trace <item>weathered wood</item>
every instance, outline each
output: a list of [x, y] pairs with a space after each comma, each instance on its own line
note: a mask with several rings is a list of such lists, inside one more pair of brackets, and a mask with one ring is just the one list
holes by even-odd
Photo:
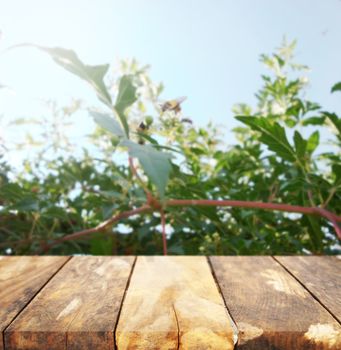
[[216, 349], [220, 350], [233, 349], [234, 343], [231, 322], [210, 270], [206, 257], [189, 257], [180, 256], [176, 257], [138, 257], [128, 290], [125, 298], [116, 332], [117, 350], [130, 349], [184, 349], [188, 350], [193, 349]]
[[331, 315], [282, 267], [271, 257], [212, 257], [210, 259], [217, 279], [225, 299], [226, 304], [236, 324], [239, 331], [238, 349], [277, 349], [291, 349], [341, 349], [341, 327]]
[[3, 331], [51, 277], [69, 258], [67, 257], [14, 257], [0, 257], [0, 350], [3, 350]]
[[302, 256], [298, 257], [290, 256], [276, 256], [275, 258], [297, 278], [334, 316], [341, 324], [341, 260], [334, 256]]
[[135, 258], [131, 257], [99, 257], [83, 256], [73, 258], [46, 286], [10, 326], [5, 332], [5, 343], [6, 349], [37, 349], [41, 350], [82, 349], [100, 350], [105, 349], [114, 349], [114, 339], [113, 334], [122, 300]]

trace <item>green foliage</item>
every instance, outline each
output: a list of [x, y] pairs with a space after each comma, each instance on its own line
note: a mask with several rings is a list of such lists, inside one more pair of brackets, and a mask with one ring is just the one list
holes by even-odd
[[[132, 105], [137, 100], [136, 93], [136, 88], [133, 83], [133, 76], [124, 74], [120, 80], [115, 105], [112, 107], [112, 99], [103, 80], [109, 68], [108, 64], [95, 66], [85, 65], [72, 50], [68, 50], [61, 48], [49, 48], [35, 45], [31, 45], [48, 53], [54, 60], [58, 64], [64, 68], [90, 84], [95, 90], [99, 99], [109, 107], [112, 111], [117, 113], [119, 119], [124, 129], [126, 137], [129, 138], [129, 127], [125, 113], [126, 109]], [[167, 184], [170, 168], [167, 159], [168, 156], [157, 150], [146, 147], [141, 148], [131, 143], [126, 143], [131, 154], [139, 159], [143, 168], [150, 179], [157, 187], [161, 197], [163, 197], [166, 184]], [[91, 112], [96, 122], [103, 127], [119, 137], [123, 136], [118, 124], [108, 116], [95, 112]], [[160, 166], [160, 174], [157, 174], [155, 166]]]
[[119, 138], [125, 138], [126, 135], [117, 121], [111, 117], [109, 115], [93, 111], [90, 111], [90, 113], [93, 117], [95, 122], [104, 129], [105, 129], [111, 133], [115, 136]]
[[63, 48], [51, 48], [33, 45], [31, 45], [48, 53], [52, 57], [55, 62], [70, 72], [89, 83], [95, 90], [100, 100], [108, 106], [111, 107], [111, 97], [105, 85], [103, 80], [109, 68], [108, 64], [92, 66], [84, 64], [72, 50], [67, 50]]
[[146, 174], [150, 179], [156, 186], [159, 193], [161, 199], [165, 198], [164, 197], [164, 193], [166, 185], [168, 181], [171, 168], [170, 159], [171, 155], [165, 152], [160, 152], [156, 150], [152, 146], [148, 145], [141, 145], [136, 143], [129, 140], [124, 140], [119, 144], [128, 148], [129, 155], [138, 159], [142, 167]]
[[341, 82], [339, 82], [333, 86], [331, 90], [332, 93], [336, 91], [341, 91]]
[[337, 131], [337, 136], [340, 141], [341, 139], [341, 120], [335, 113], [323, 112], [322, 112], [324, 116], [328, 118], [332, 124], [333, 124]]
[[137, 100], [136, 93], [136, 89], [133, 84], [131, 76], [125, 76], [120, 79], [119, 88], [119, 92], [116, 101], [115, 105], [115, 109], [118, 115], [125, 130], [127, 137], [129, 137], [129, 128], [127, 120], [125, 116], [125, 110], [130, 106]]
[[[280, 157], [286, 160], [291, 161], [296, 161], [295, 152], [289, 143], [286, 135], [285, 130], [280, 124], [276, 123], [271, 123], [267, 118], [263, 117], [253, 118], [255, 117], [249, 117], [237, 116], [236, 119], [252, 127], [252, 129], [260, 132], [261, 136], [259, 140], [268, 146], [269, 150], [273, 151]], [[296, 137], [294, 142], [297, 148], [296, 141]], [[301, 141], [300, 144], [301, 147]]]
[[[88, 144], [81, 147], [63, 139], [63, 131], [78, 109], [78, 104], [59, 108], [52, 104], [52, 115], [44, 122], [31, 118], [25, 118], [5, 127], [21, 129], [28, 123], [44, 129], [38, 142], [29, 134], [25, 143], [16, 145], [17, 149], [37, 148], [36, 156], [28, 159], [20, 172], [0, 157], [0, 253], [33, 254], [41, 251], [41, 242], [49, 242], [82, 229], [94, 227], [115, 214], [142, 205], [146, 200], [146, 195], [125, 160], [117, 154], [122, 150], [138, 160], [137, 170], [149, 190], [163, 199], [228, 199], [270, 202], [323, 207], [335, 213], [341, 213], [341, 206], [340, 119], [336, 113], [323, 110], [319, 104], [305, 99], [306, 73], [307, 67], [293, 63], [294, 43], [288, 43], [271, 55], [262, 55], [261, 60], [272, 73], [262, 76], [263, 85], [256, 95], [258, 102], [256, 108], [243, 104], [234, 106], [234, 113], [241, 124], [233, 130], [236, 140], [235, 144], [226, 144], [220, 129], [211, 124], [201, 127], [185, 122], [182, 115], [173, 111], [161, 112], [158, 103], [162, 85], [154, 84], [148, 76], [147, 67], [140, 67], [136, 61], [124, 61], [121, 65], [121, 77], [108, 77], [109, 86], [103, 84], [107, 66], [87, 66], [70, 50], [41, 48], [52, 56], [58, 64], [90, 83], [110, 111], [103, 112], [89, 107], [90, 113], [99, 127], [90, 136]], [[274, 254], [317, 253], [340, 254], [340, 248], [331, 223], [318, 217], [250, 209], [203, 207], [166, 207], [167, 223], [172, 227], [168, 239], [169, 254]], [[149, 213], [130, 217], [98, 234], [80, 240], [66, 242], [52, 247], [51, 254], [85, 253], [90, 254], [160, 254], [162, 250], [159, 213]], [[16, 149], [6, 150], [7, 154], [15, 154]], [[116, 96], [109, 95], [109, 91], [118, 91]], [[52, 118], [54, 127], [46, 125]], [[142, 122], [147, 126], [143, 130], [139, 127]], [[56, 129], [58, 133], [59, 144], [55, 139]]]

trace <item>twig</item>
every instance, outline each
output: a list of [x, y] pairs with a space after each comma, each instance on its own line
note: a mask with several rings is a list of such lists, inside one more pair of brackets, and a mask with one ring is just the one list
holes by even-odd
[[162, 233], [163, 247], [163, 255], [166, 256], [167, 254], [167, 246], [166, 229], [166, 225], [165, 214], [163, 209], [160, 210], [161, 218]]
[[271, 203], [257, 202], [247, 201], [225, 200], [169, 200], [165, 202], [165, 206], [223, 206], [236, 207], [258, 209], [273, 210], [278, 211], [293, 212], [305, 214], [310, 215], [318, 215], [322, 216], [330, 221], [333, 225], [337, 235], [341, 241], [341, 232], [338, 222], [341, 222], [341, 217], [325, 209], [317, 207], [307, 207], [284, 204]]
[[139, 175], [133, 161], [133, 159], [134, 158], [130, 157], [127, 159], [129, 160], [129, 164], [131, 171], [133, 175], [134, 176], [135, 176], [137, 180], [140, 184], [144, 191], [147, 197], [148, 197], [149, 194], [150, 196], [150, 192], [147, 187], [145, 183]]
[[327, 210], [323, 208], [314, 208], [315, 210], [330, 221], [333, 225], [337, 235], [340, 240], [341, 240], [341, 229], [337, 222], [338, 217], [332, 213]]
[[43, 252], [45, 253], [50, 250], [53, 246], [66, 241], [75, 240], [93, 233], [97, 233], [102, 231], [109, 226], [118, 221], [125, 218], [151, 210], [149, 205], [144, 205], [138, 208], [120, 213], [101, 223], [95, 227], [73, 233], [62, 237], [43, 247]]
[[314, 203], [313, 195], [311, 190], [307, 190], [307, 193], [310, 204], [314, 207], [316, 206], [315, 201]]
[[274, 200], [276, 196], [278, 190], [278, 186], [276, 182], [272, 184], [270, 188], [270, 193], [268, 198], [268, 202], [270, 202]]
[[332, 190], [330, 192], [328, 197], [324, 202], [321, 207], [324, 208], [327, 206], [335, 194], [337, 190], [336, 188], [332, 188]]
[[37, 222], [38, 218], [38, 215], [33, 215], [33, 220], [31, 228], [28, 235], [28, 239], [31, 240], [32, 240], [32, 236], [34, 232]]
[[44, 253], [50, 250], [53, 246], [66, 241], [75, 240], [93, 233], [98, 233], [114, 223], [122, 219], [149, 211], [160, 211], [161, 215], [162, 236], [163, 244], [163, 251], [164, 255], [167, 255], [166, 221], [165, 218], [164, 208], [168, 206], [209, 206], [224, 207], [222, 206], [270, 210], [301, 213], [308, 215], [318, 215], [324, 217], [332, 223], [339, 239], [341, 240], [341, 229], [339, 226], [338, 222], [341, 222], [341, 217], [323, 208], [315, 207], [307, 207], [283, 204], [247, 201], [229, 200], [199, 200], [175, 199], [165, 201], [162, 206], [159, 201], [148, 193], [147, 204], [135, 209], [120, 213], [114, 216], [95, 227], [80, 231], [67, 235], [55, 240], [51, 243], [46, 245], [45, 242], [40, 242], [42, 245], [42, 252]]
[[[311, 215], [321, 214], [321, 211], [315, 209], [319, 208], [313, 207], [307, 207], [285, 204], [272, 203], [247, 201], [231, 200], [192, 200], [182, 199], [178, 200], [176, 199], [165, 201], [165, 206], [225, 206], [246, 208], [261, 209], [280, 211], [293, 212]], [[341, 222], [341, 217], [328, 211], [334, 218], [337, 222]]]

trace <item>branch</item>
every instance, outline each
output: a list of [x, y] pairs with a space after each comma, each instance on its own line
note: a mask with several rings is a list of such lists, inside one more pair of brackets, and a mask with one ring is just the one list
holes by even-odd
[[102, 231], [109, 226], [118, 221], [125, 218], [138, 214], [143, 213], [150, 210], [150, 205], [144, 205], [138, 208], [120, 213], [101, 223], [95, 227], [76, 232], [62, 237], [58, 239], [47, 245], [43, 246], [42, 250], [45, 252], [49, 251], [52, 247], [58, 244], [66, 241], [75, 240], [93, 233], [97, 233]]
[[[339, 239], [341, 240], [341, 229], [339, 226], [338, 222], [341, 222], [341, 217], [323, 208], [317, 207], [307, 207], [283, 204], [233, 200], [200, 200], [176, 199], [164, 201], [163, 207], [159, 201], [148, 193], [146, 204], [138, 208], [120, 213], [101, 223], [95, 227], [80, 231], [67, 235], [55, 240], [49, 244], [43, 244], [47, 242], [41, 242], [41, 252], [45, 253], [58, 244], [67, 241], [75, 240], [85, 236], [103, 231], [107, 227], [120, 220], [131, 216], [149, 211], [160, 211], [161, 215], [162, 234], [163, 244], [163, 251], [164, 255], [167, 255], [167, 243], [165, 225], [166, 226], [164, 208], [168, 206], [197, 206], [234, 207], [258, 209], [291, 212], [300, 213], [308, 215], [318, 215], [324, 217], [332, 223]], [[20, 241], [22, 244], [28, 240]], [[6, 244], [11, 242], [5, 242]]]
[[166, 256], [167, 254], [167, 244], [166, 231], [166, 227], [165, 214], [163, 210], [160, 210], [161, 218], [162, 233], [163, 247], [163, 255]]
[[316, 207], [307, 207], [284, 204], [271, 203], [257, 202], [248, 201], [228, 200], [169, 200], [164, 204], [167, 206], [223, 206], [236, 207], [258, 209], [273, 210], [278, 211], [293, 212], [300, 213], [308, 215], [318, 215], [322, 216], [330, 221], [333, 225], [337, 235], [341, 241], [341, 230], [337, 222], [341, 222], [341, 217], [325, 209]]
[[131, 171], [133, 175], [134, 176], [135, 176], [137, 180], [140, 184], [144, 191], [147, 197], [150, 195], [151, 195], [150, 192], [147, 187], [145, 183], [139, 175], [135, 166], [134, 165], [133, 159], [134, 158], [130, 157], [127, 159], [129, 160], [129, 164]]
[[337, 235], [341, 241], [341, 229], [338, 224], [337, 221], [339, 221], [340, 217], [338, 217], [334, 214], [323, 208], [315, 208], [316, 211], [320, 213], [320, 215], [321, 215], [328, 219], [333, 225]]
[[325, 208], [329, 203], [335, 194], [337, 190], [336, 188], [332, 188], [332, 189], [329, 194], [328, 198], [326, 199], [322, 205], [322, 208]]

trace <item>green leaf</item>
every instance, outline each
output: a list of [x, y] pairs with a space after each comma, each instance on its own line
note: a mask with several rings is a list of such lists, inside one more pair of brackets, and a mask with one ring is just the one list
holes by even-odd
[[332, 86], [331, 93], [332, 93], [336, 91], [341, 91], [341, 82], [336, 83], [333, 87]]
[[154, 145], [158, 145], [158, 144], [157, 140], [156, 140], [150, 136], [143, 132], [135, 132], [133, 133], [137, 135], [141, 138], [145, 139], [150, 142], [150, 143]]
[[32, 198], [25, 198], [23, 199], [12, 206], [12, 209], [17, 210], [22, 212], [31, 211], [38, 211], [39, 209], [39, 204], [36, 199]]
[[332, 173], [334, 174], [335, 178], [334, 184], [337, 185], [339, 182], [341, 185], [341, 164], [333, 164], [332, 167]]
[[[321, 229], [321, 226], [319, 218], [311, 216], [312, 215], [307, 215], [307, 220], [310, 226], [310, 228], [308, 231], [308, 233], [310, 237], [313, 248], [313, 252], [315, 253], [319, 253], [322, 251], [323, 247], [323, 237], [324, 235]], [[307, 202], [306, 200], [304, 205], [309, 206], [308, 200]]]
[[129, 140], [123, 140], [120, 144], [123, 146], [128, 148], [129, 155], [138, 159], [144, 171], [149, 178], [151, 182], [155, 185], [159, 193], [161, 199], [165, 198], [164, 197], [165, 189], [168, 181], [171, 168], [170, 157], [171, 159], [171, 154], [155, 150], [152, 146], [148, 145], [140, 145], [136, 143]]
[[328, 118], [336, 128], [338, 130], [339, 136], [340, 138], [341, 132], [341, 119], [334, 113], [333, 113], [325, 112], [325, 111], [321, 113]]
[[118, 115], [126, 133], [127, 137], [129, 136], [129, 128], [125, 114], [125, 110], [134, 103], [137, 99], [136, 92], [136, 88], [133, 84], [131, 75], [124, 75], [121, 79], [119, 85], [119, 89], [115, 104], [115, 109]]
[[109, 236], [103, 237], [100, 236], [96, 236], [90, 240], [90, 251], [91, 255], [112, 255], [113, 253], [113, 237]]
[[112, 103], [110, 95], [108, 92], [103, 80], [106, 73], [107, 73], [109, 66], [108, 64], [91, 66], [92, 65], [85, 65], [78, 57], [74, 51], [58, 47], [52, 48], [40, 46], [32, 44], [23, 44], [22, 46], [32, 46], [41, 50], [48, 53], [52, 58], [55, 62], [70, 72], [76, 75], [82, 79], [88, 82], [95, 90], [99, 99], [109, 107], [112, 108]]
[[294, 136], [294, 140], [296, 151], [297, 157], [301, 159], [305, 157], [305, 155], [307, 147], [307, 141], [303, 139], [303, 138], [299, 132], [297, 131], [295, 131]]
[[9, 183], [2, 185], [0, 188], [0, 197], [3, 199], [10, 201], [17, 201], [23, 198], [25, 194], [25, 192], [22, 187], [19, 186], [19, 184], [13, 183]]
[[119, 138], [125, 138], [125, 134], [120, 125], [117, 121], [107, 114], [97, 112], [93, 111], [90, 111], [90, 113], [94, 119], [95, 122], [100, 126]]
[[296, 160], [296, 155], [294, 150], [288, 141], [286, 135], [285, 130], [282, 126], [277, 123], [272, 123], [264, 117], [237, 116], [236, 119], [249, 126], [254, 130], [259, 131], [261, 134], [260, 141], [267, 145], [269, 149], [273, 151], [280, 157], [284, 159], [292, 162]]
[[284, 122], [286, 126], [290, 127], [291, 128], [295, 127], [297, 123], [297, 121], [293, 119], [286, 119]]
[[309, 125], [323, 125], [325, 120], [325, 116], [314, 116], [316, 117], [311, 117], [306, 119], [302, 121], [302, 125], [306, 126]]
[[321, 109], [321, 106], [317, 103], [309, 101], [305, 101], [305, 108], [304, 108], [306, 112], [313, 111], [315, 111]]
[[315, 150], [319, 144], [320, 136], [319, 131], [315, 131], [315, 132], [311, 134], [307, 141], [307, 146], [306, 148], [309, 153], [312, 154]]
[[117, 208], [117, 205], [111, 203], [107, 203], [103, 205], [102, 206], [102, 211], [103, 219], [106, 220], [113, 216], [114, 212]]

